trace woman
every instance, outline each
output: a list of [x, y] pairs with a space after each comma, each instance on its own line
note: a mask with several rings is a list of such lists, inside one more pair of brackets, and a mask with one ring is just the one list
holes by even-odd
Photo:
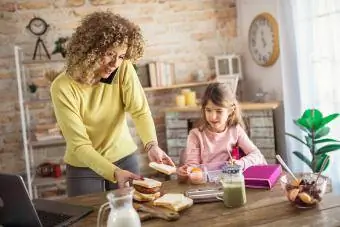
[[133, 179], [140, 179], [139, 173], [138, 158], [135, 152], [137, 148], [129, 132], [124, 112], [130, 113], [142, 142], [148, 154], [150, 161], [174, 165], [172, 161], [158, 146], [154, 123], [143, 89], [140, 84], [132, 63], [143, 55], [144, 43], [140, 28], [126, 19], [110, 12], [95, 12], [85, 17], [70, 39], [67, 49], [67, 55], [66, 70], [55, 79], [51, 86], [51, 94], [57, 121], [66, 140], [66, 152], [64, 158], [67, 165], [67, 191], [69, 196], [73, 196], [124, 187], [127, 182]]

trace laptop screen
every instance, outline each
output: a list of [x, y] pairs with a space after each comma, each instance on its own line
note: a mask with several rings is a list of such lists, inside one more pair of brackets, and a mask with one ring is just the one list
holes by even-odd
[[[6, 174], [0, 173], [0, 225], [7, 226], [63, 226], [68, 225], [78, 220], [93, 211], [93, 208], [68, 204], [56, 201], [39, 199], [34, 201], [34, 203], [30, 200], [27, 189], [21, 176], [20, 175]], [[44, 224], [49, 223], [51, 224]]]

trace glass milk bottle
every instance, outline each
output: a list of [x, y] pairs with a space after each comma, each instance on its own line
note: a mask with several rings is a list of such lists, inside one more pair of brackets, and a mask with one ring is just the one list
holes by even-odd
[[[107, 194], [108, 202], [102, 205], [99, 210], [97, 220], [97, 227], [101, 227], [103, 226], [110, 227], [141, 227], [141, 222], [139, 216], [137, 212], [133, 206], [133, 193], [134, 189], [130, 187], [124, 188], [115, 190]], [[108, 218], [106, 225], [103, 218], [105, 211], [111, 209]]]
[[226, 207], [239, 207], [245, 204], [246, 202], [246, 198], [245, 183], [243, 175], [241, 170], [241, 166], [233, 164], [232, 164], [225, 166], [223, 169], [223, 173], [221, 177], [221, 182], [223, 189], [223, 200]]

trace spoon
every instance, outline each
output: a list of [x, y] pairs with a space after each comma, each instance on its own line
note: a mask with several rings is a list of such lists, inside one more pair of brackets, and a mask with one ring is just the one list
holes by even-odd
[[290, 169], [283, 160], [280, 155], [276, 155], [276, 158], [285, 169], [293, 178], [294, 180], [298, 182], [298, 180], [291, 170]]
[[326, 166], [326, 164], [328, 161], [329, 160], [329, 156], [327, 156], [324, 160], [321, 167], [319, 172], [315, 181], [315, 183], [316, 185], [321, 174]]

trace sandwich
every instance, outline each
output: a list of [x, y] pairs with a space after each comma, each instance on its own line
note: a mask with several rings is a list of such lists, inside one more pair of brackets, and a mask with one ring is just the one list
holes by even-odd
[[165, 174], [170, 175], [174, 173], [176, 173], [176, 167], [174, 166], [163, 164], [162, 163], [151, 162], [149, 163], [149, 167], [150, 167], [156, 170]]
[[133, 196], [134, 200], [141, 202], [145, 202], [152, 201], [160, 197], [160, 191], [162, 183], [162, 182], [153, 179], [147, 178], [142, 179], [144, 180], [133, 180], [133, 182], [132, 183], [135, 190]]
[[165, 207], [173, 211], [178, 212], [185, 209], [190, 207], [193, 205], [193, 201], [192, 199], [187, 197], [182, 194], [176, 193], [169, 193], [165, 194], [161, 197], [155, 200], [153, 203], [156, 206], [160, 206]]

